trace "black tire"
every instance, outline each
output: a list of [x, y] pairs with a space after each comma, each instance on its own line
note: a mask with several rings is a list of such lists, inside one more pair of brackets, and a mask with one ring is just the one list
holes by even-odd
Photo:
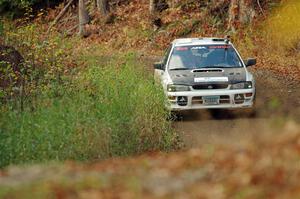
[[181, 113], [177, 111], [171, 111], [167, 118], [167, 120], [172, 121], [178, 121], [183, 119], [183, 117]]

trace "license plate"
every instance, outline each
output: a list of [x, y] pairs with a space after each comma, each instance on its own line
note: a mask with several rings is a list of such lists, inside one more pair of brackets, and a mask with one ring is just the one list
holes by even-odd
[[219, 104], [219, 101], [220, 97], [218, 96], [205, 96], [203, 97], [204, 103], [204, 104], [209, 105], [215, 105]]

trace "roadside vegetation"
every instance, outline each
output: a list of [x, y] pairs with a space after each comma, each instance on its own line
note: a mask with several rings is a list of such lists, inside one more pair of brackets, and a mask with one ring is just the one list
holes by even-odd
[[299, 65], [300, 59], [300, 23], [299, 19], [300, 15], [300, 1], [288, 1], [281, 4], [279, 8], [267, 19], [265, 28], [264, 28], [266, 41], [268, 49], [264, 54], [265, 57], [272, 54], [271, 58], [273, 63], [281, 65], [282, 69], [281, 72], [286, 73], [286, 68], [295, 70], [291, 70], [295, 79], [300, 76], [300, 69]]
[[[0, 23], [0, 43], [16, 48], [23, 57], [17, 71], [8, 63], [1, 62], [2, 81], [9, 82], [0, 91], [1, 104], [0, 123], [0, 158], [0, 168], [8, 165], [50, 161], [75, 160], [92, 160], [118, 156], [124, 156], [159, 150], [169, 151], [180, 147], [177, 136], [166, 119], [169, 113], [164, 110], [165, 99], [162, 91], [153, 84], [152, 75], [145, 63], [139, 57], [149, 53], [160, 54], [173, 38], [189, 36], [196, 37], [215, 35], [222, 36], [227, 32], [238, 45], [244, 56], [256, 56], [265, 60], [260, 62], [259, 67], [269, 67], [271, 64], [263, 65], [266, 61], [279, 63], [283, 54], [298, 55], [297, 47], [298, 37], [297, 20], [299, 4], [291, 1], [279, 5], [264, 23], [256, 23], [265, 16], [259, 16], [253, 24], [248, 26], [244, 25], [245, 35], [240, 31], [235, 32], [227, 27], [226, 17], [229, 10], [227, 2], [217, 4], [209, 3], [205, 7], [201, 4], [184, 1], [160, 12], [162, 23], [158, 30], [153, 30], [149, 17], [141, 18], [139, 14], [132, 15], [127, 13], [137, 13], [148, 8], [148, 3], [132, 4], [121, 4], [110, 11], [114, 20], [108, 23], [103, 23], [95, 18], [85, 30], [91, 33], [91, 37], [85, 40], [75, 36], [69, 37], [64, 31], [55, 28], [47, 33], [48, 23], [58, 14], [57, 10], [49, 10], [47, 16], [43, 11], [33, 19], [30, 11], [23, 18], [12, 21], [3, 18]], [[286, 63], [297, 66], [291, 57]], [[278, 31], [284, 22], [286, 31]], [[264, 34], [258, 36], [257, 29], [264, 30]], [[196, 9], [203, 9], [202, 15], [197, 14]], [[283, 67], [282, 71], [294, 71]], [[263, 6], [268, 7], [269, 3], [267, 0]], [[223, 9], [218, 15], [212, 14]], [[100, 28], [108, 31], [97, 32]], [[277, 64], [272, 70], [280, 68]], [[72, 26], [72, 20], [66, 27]], [[264, 15], [269, 14], [266, 8]], [[70, 17], [75, 14], [70, 11]]]
[[[188, 151], [161, 155], [159, 151], [168, 152], [182, 148], [182, 142], [167, 119], [169, 112], [164, 109], [165, 99], [162, 89], [155, 85], [147, 59], [162, 55], [169, 42], [178, 37], [203, 37], [208, 36], [224, 37], [229, 34], [245, 58], [252, 56], [257, 57], [259, 62], [253, 70], [271, 70], [295, 79], [300, 80], [299, 57], [299, 15], [300, 3], [292, 0], [275, 1], [267, 0], [256, 1], [251, 8], [257, 15], [250, 21], [243, 24], [228, 20], [231, 9], [237, 8], [229, 2], [251, 2], [247, 1], [172, 1], [178, 3], [149, 14], [149, 0], [133, 0], [129, 2], [121, 0], [111, 4], [105, 16], [94, 9], [99, 5], [89, 4], [87, 10], [91, 18], [83, 25], [85, 35], [78, 37], [78, 15], [75, 0], [65, 14], [65, 18], [53, 23], [66, 3], [54, 9], [33, 13], [30, 9], [23, 18], [15, 20], [0, 17], [0, 49], [6, 49], [0, 56], [7, 57], [12, 53], [21, 53], [18, 60], [0, 61], [0, 176], [0, 197], [9, 198], [36, 198], [54, 197], [61, 198], [76, 197], [80, 198], [133, 196], [140, 198], [150, 193], [155, 197], [184, 197], [194, 193], [193, 197], [222, 198], [264, 198], [268, 197], [293, 198], [299, 195], [298, 177], [300, 172], [297, 166], [299, 161], [299, 125], [287, 122], [286, 134], [274, 136], [273, 131], [265, 138], [255, 138], [239, 145], [217, 146], [210, 145]], [[40, 172], [36, 180], [29, 181], [20, 178], [24, 173], [22, 165], [42, 164], [28, 171], [30, 176]], [[92, 162], [109, 158], [139, 155], [150, 152], [150, 156], [125, 159], [114, 159], [92, 164], [76, 164], [71, 161]], [[263, 101], [264, 106], [270, 106], [272, 110], [281, 111], [279, 99], [275, 96], [269, 105]], [[0, 0], [0, 5], [13, 6], [16, 1]], [[54, 161], [54, 171], [41, 168]], [[23, 10], [37, 1], [32, 0], [21, 6]], [[184, 193], [176, 195], [178, 190], [185, 189]], [[15, 164], [21, 171], [11, 169]], [[162, 190], [162, 184], [167, 186]], [[212, 195], [200, 195], [207, 193]]]
[[245, 31], [240, 31], [240, 33], [234, 36], [234, 39], [242, 53], [245, 57], [256, 56], [259, 62], [258, 65], [259, 67], [279, 73], [287, 75], [292, 78], [300, 80], [300, 69], [299, 65], [300, 57], [300, 37], [299, 30], [300, 24], [299, 20], [300, 14], [300, 1], [287, 0], [280, 3], [275, 4], [273, 10], [260, 18], [254, 23], [246, 28]]
[[[25, 72], [17, 74], [12, 70], [10, 74], [16, 80], [2, 91], [0, 118], [0, 167], [15, 164], [24, 164], [36, 162], [43, 163], [49, 161], [76, 160], [94, 160], [117, 156], [125, 156], [160, 150], [169, 151], [177, 147], [177, 136], [166, 120], [168, 113], [164, 108], [165, 100], [161, 89], [155, 85], [151, 74], [147, 72], [147, 67], [140, 61], [135, 53], [115, 53], [106, 56], [103, 52], [99, 51], [100, 47], [96, 45], [84, 51], [73, 47], [80, 44], [77, 39], [63, 40], [58, 36], [53, 37], [45, 42], [38, 37], [38, 29], [33, 25], [28, 25], [15, 29], [6, 29], [4, 43], [18, 47], [25, 57], [22, 66]], [[22, 79], [21, 84], [18, 79]]]
[[300, 1], [287, 1], [283, 4], [268, 18], [266, 22], [267, 26], [265, 28], [266, 35], [269, 39], [269, 40], [272, 45], [271, 47], [275, 48], [277, 52], [295, 51], [299, 50], [300, 46], [299, 42], [300, 40], [300, 20], [299, 22], [300, 14]]

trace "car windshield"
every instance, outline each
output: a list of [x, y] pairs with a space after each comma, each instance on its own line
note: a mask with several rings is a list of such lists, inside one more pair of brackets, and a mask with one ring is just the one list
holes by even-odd
[[230, 68], [241, 67], [243, 66], [234, 48], [230, 45], [198, 45], [196, 46], [185, 46], [175, 47], [170, 58], [169, 65], [169, 70], [188, 70], [206, 68]]

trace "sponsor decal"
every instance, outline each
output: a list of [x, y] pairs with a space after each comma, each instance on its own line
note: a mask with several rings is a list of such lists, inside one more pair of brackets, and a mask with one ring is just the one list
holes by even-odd
[[194, 78], [194, 82], [198, 83], [205, 82], [228, 82], [228, 77], [197, 77], [199, 78]]
[[209, 49], [225, 49], [232, 48], [232, 46], [228, 45], [218, 45], [216, 46], [209, 46]]
[[175, 50], [180, 51], [187, 51], [188, 49], [188, 47], [176, 47]]
[[197, 46], [190, 48], [193, 50], [203, 49], [207, 49], [207, 47], [203, 46]]

